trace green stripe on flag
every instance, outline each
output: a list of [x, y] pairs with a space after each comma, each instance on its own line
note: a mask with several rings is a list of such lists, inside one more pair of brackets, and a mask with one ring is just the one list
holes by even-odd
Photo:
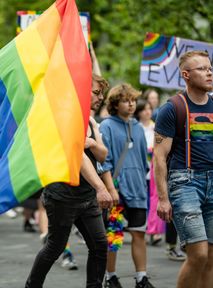
[[1, 53], [0, 62], [1, 60], [0, 69], [0, 75], [3, 82], [7, 90], [7, 94], [11, 104], [11, 109], [16, 122], [18, 126], [26, 114], [30, 107], [33, 99], [33, 92], [31, 86], [29, 82], [23, 66], [20, 60], [18, 52], [15, 43], [15, 39], [7, 45], [1, 49]]
[[26, 122], [21, 124], [15, 137], [14, 142], [12, 146], [8, 156], [9, 160], [9, 166], [11, 181], [14, 191], [15, 196], [20, 203], [39, 190], [42, 186], [39, 176], [37, 172], [35, 161], [33, 156], [27, 127]]

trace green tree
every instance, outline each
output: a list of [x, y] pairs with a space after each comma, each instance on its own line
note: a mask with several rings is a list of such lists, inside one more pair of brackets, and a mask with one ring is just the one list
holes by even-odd
[[31, 10], [42, 11], [48, 8], [54, 1], [52, 0], [39, 1], [31, 0], [1, 0], [0, 3], [0, 47], [2, 47], [15, 37], [16, 34], [17, 18], [16, 12], [20, 10]]
[[155, 1], [143, 0], [138, 1], [126, 0], [115, 0], [107, 1], [103, 0], [85, 1], [78, 1], [80, 9], [87, 9], [91, 15], [91, 19], [92, 37], [102, 69], [107, 78], [111, 80], [111, 82], [126, 81], [130, 82], [136, 86], [139, 86], [139, 70], [142, 57], [142, 51], [143, 43], [146, 32], [154, 32], [166, 35], [172, 35], [197, 40], [211, 42], [213, 35], [213, 16], [211, 12], [213, 8], [213, 1], [191, 0], [184, 1], [172, 0]]

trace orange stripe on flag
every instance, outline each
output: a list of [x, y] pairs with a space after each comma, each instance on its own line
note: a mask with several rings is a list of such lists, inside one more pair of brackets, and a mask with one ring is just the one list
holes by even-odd
[[[65, 61], [64, 56], [62, 44], [59, 36], [58, 38], [51, 56], [51, 61], [48, 68], [44, 82], [45, 87], [48, 99], [57, 128], [62, 141], [67, 160], [71, 169], [70, 174], [70, 181], [72, 184], [76, 183], [76, 178], [73, 176], [80, 170], [80, 166], [81, 162], [82, 152], [84, 148], [84, 125], [81, 108], [79, 102], [78, 97]], [[54, 81], [55, 78], [58, 81]]]
[[55, 44], [55, 42], [58, 36], [55, 32], [55, 31], [59, 31], [61, 27], [61, 19], [57, 9], [55, 5], [52, 5], [49, 9], [44, 12], [45, 15], [48, 16], [49, 21], [46, 21], [46, 17], [40, 17], [34, 22], [42, 40], [44, 46], [45, 46], [47, 54], [50, 56]]

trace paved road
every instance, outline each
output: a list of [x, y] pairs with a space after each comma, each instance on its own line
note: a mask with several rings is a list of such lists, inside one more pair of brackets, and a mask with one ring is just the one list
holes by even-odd
[[[24, 288], [24, 284], [33, 262], [35, 255], [41, 247], [41, 244], [37, 233], [32, 234], [22, 232], [22, 217], [20, 216], [15, 219], [11, 219], [4, 215], [0, 217], [0, 288]], [[79, 265], [79, 271], [67, 271], [60, 267], [60, 263], [55, 263], [48, 275], [45, 283], [44, 288], [81, 288], [85, 287], [85, 268], [87, 249], [85, 245], [80, 243], [74, 234], [71, 239], [74, 254]], [[168, 260], [164, 252], [165, 248], [164, 243], [159, 247], [152, 247], [148, 246], [148, 272], [153, 284], [157, 288], [175, 288], [176, 277], [180, 266], [180, 263]], [[135, 286], [133, 264], [130, 255], [130, 237], [128, 233], [125, 236], [125, 243], [119, 254], [118, 261], [118, 272], [123, 288], [134, 288]]]

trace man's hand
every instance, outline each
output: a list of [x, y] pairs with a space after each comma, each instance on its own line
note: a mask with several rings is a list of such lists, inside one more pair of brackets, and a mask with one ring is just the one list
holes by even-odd
[[114, 206], [115, 204], [115, 206], [119, 204], [119, 195], [117, 190], [113, 187], [113, 188], [109, 190], [108, 188], [108, 190], [112, 198], [113, 204]]
[[85, 149], [95, 147], [97, 145], [96, 141], [92, 138], [86, 137], [85, 143], [84, 147]]
[[171, 222], [172, 218], [172, 208], [170, 203], [168, 199], [166, 200], [159, 200], [158, 202], [157, 211], [157, 215], [163, 220], [167, 222]]
[[94, 129], [98, 129], [98, 127], [97, 123], [93, 117], [91, 115], [89, 119], [89, 120], [92, 125]]
[[101, 186], [100, 188], [96, 188], [97, 198], [97, 200], [99, 204], [100, 208], [107, 209], [107, 208], [111, 208], [113, 203], [112, 197], [111, 196], [107, 190], [105, 186]]

